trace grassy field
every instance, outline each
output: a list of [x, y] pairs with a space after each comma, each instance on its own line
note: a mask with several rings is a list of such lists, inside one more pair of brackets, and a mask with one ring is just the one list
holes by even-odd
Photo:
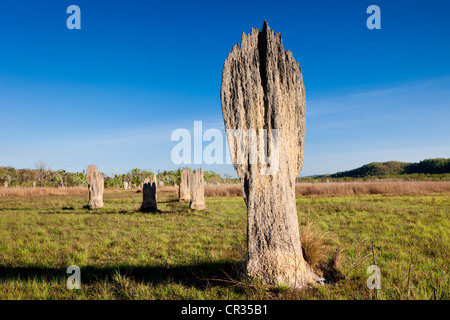
[[[270, 287], [240, 278], [237, 271], [245, 258], [246, 244], [246, 208], [242, 197], [206, 197], [207, 210], [196, 212], [189, 210], [187, 204], [178, 202], [172, 189], [168, 188], [165, 192], [158, 192], [160, 213], [138, 213], [142, 195], [131, 190], [105, 190], [105, 209], [89, 211], [83, 208], [87, 203], [87, 195], [64, 193], [58, 195], [10, 196], [0, 198], [0, 299], [408, 299], [408, 277], [410, 277], [410, 299], [450, 299], [450, 280], [448, 264], [450, 260], [450, 193], [419, 195], [385, 195], [381, 194], [332, 196], [318, 195], [301, 196], [297, 198], [298, 213], [306, 252], [316, 260], [317, 271], [331, 280], [337, 279], [327, 273], [327, 261], [338, 255], [336, 266], [339, 280], [311, 289], [293, 291], [283, 287]], [[366, 286], [366, 268], [373, 263], [372, 241], [374, 245], [377, 265], [381, 268], [381, 290], [369, 291]], [[66, 289], [67, 267], [73, 263], [81, 268], [82, 290], [70, 290]]]

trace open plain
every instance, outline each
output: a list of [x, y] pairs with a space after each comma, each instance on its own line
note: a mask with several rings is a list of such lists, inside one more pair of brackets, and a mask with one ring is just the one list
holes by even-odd
[[[133, 190], [105, 189], [103, 209], [89, 210], [85, 208], [88, 195], [87, 188], [16, 188], [0, 189], [0, 299], [450, 299], [450, 280], [448, 263], [450, 256], [450, 181], [416, 182], [389, 181], [377, 182], [296, 184], [296, 201], [303, 249], [306, 260], [326, 279], [326, 284], [314, 288], [295, 291], [285, 287], [268, 286], [243, 278], [239, 271], [246, 255], [246, 208], [238, 185], [205, 186], [206, 210], [192, 211], [187, 203], [178, 202], [177, 187], [163, 187], [158, 189], [158, 212], [144, 213], [139, 211], [143, 194]], [[373, 264], [372, 242], [377, 266], [381, 268], [381, 290], [369, 290], [366, 285], [369, 276], [366, 272], [367, 267]], [[67, 290], [67, 267], [75, 264], [81, 268], [81, 290]]]

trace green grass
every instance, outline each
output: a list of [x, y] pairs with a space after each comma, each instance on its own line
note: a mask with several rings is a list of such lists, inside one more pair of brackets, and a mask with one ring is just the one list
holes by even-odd
[[[246, 242], [246, 208], [242, 198], [206, 197], [207, 210], [197, 212], [189, 210], [187, 204], [179, 202], [167, 195], [159, 195], [159, 213], [142, 213], [138, 211], [142, 195], [131, 191], [107, 191], [105, 195], [105, 209], [88, 211], [82, 207], [88, 202], [85, 196], [46, 196], [26, 198], [9, 198], [0, 200], [0, 299], [376, 299], [407, 299], [408, 267], [412, 265], [410, 299], [449, 299], [450, 196], [404, 196], [306, 197], [297, 199], [300, 227], [312, 222], [319, 232], [327, 235], [330, 253], [337, 248], [342, 249], [343, 261], [338, 269], [346, 278], [337, 283], [306, 290], [294, 291], [282, 287], [274, 288], [238, 278], [237, 270], [245, 258]], [[366, 288], [366, 268], [372, 264], [372, 241], [374, 245], [377, 265], [381, 268], [381, 290], [377, 293]], [[68, 276], [65, 269], [73, 263], [81, 268], [82, 290], [68, 290], [65, 283]], [[227, 283], [227, 274], [239, 282]]]

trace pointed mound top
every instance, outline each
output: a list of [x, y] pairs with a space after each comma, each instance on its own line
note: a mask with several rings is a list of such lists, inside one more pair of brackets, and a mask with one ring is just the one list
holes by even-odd
[[269, 34], [273, 33], [267, 22], [267, 21], [264, 20], [263, 26], [260, 32], [260, 34], [264, 35], [266, 38]]

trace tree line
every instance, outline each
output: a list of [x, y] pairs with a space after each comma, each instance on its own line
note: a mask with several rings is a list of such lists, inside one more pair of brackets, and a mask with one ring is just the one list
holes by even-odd
[[[65, 170], [52, 170], [43, 161], [36, 163], [34, 169], [18, 169], [11, 167], [0, 167], [0, 183], [7, 182], [8, 186], [25, 187], [59, 187], [62, 185], [66, 187], [87, 186], [85, 169], [81, 172], [69, 172]], [[150, 170], [140, 169], [136, 168], [124, 174], [113, 174], [111, 177], [103, 173], [106, 188], [122, 188], [127, 181], [131, 187], [133, 185], [140, 186], [146, 178], [151, 178], [155, 173]], [[182, 167], [176, 170], [169, 170], [159, 171], [156, 173], [158, 181], [162, 181], [166, 185], [175, 185], [179, 184], [181, 176]], [[213, 171], [204, 171], [204, 177], [205, 181], [212, 184], [219, 183], [232, 182], [229, 175], [222, 177], [217, 173]]]

